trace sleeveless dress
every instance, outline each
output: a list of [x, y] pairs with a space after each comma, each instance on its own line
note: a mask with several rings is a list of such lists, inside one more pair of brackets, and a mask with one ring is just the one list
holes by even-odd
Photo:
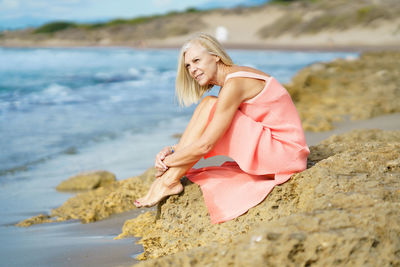
[[[236, 77], [244, 77], [265, 80], [265, 85], [261, 92], [254, 97], [241, 103], [228, 129], [212, 149], [204, 158], [208, 158], [217, 155], [223, 155], [231, 158], [236, 162], [226, 162], [220, 166], [213, 166], [196, 169], [192, 168], [186, 175], [187, 178], [201, 187], [204, 199], [210, 215], [211, 222], [215, 224], [236, 218], [261, 202], [275, 186], [284, 183], [295, 173], [306, 169], [308, 155], [310, 151], [307, 145], [299, 116], [290, 96], [284, 87], [274, 77], [261, 75], [251, 72], [240, 71], [227, 75], [226, 80]], [[211, 111], [208, 122], [212, 119], [216, 107], [216, 103]]]

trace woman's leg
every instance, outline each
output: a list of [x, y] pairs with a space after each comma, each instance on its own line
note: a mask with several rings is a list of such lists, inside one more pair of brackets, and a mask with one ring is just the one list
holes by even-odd
[[[136, 207], [148, 206], [152, 206], [158, 203], [163, 198], [167, 196], [180, 193], [183, 189], [180, 179], [196, 162], [182, 166], [169, 168], [163, 175], [154, 181], [145, 197], [138, 199], [135, 203]], [[176, 151], [198, 140], [205, 130], [211, 110], [216, 102], [217, 98], [212, 96], [206, 96], [197, 107], [189, 123], [176, 148]]]

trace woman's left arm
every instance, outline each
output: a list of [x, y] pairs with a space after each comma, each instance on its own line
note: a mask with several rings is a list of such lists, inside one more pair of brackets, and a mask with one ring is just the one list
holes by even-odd
[[163, 162], [169, 167], [180, 166], [195, 162], [208, 153], [214, 146], [218, 140], [226, 131], [229, 127], [237, 110], [244, 99], [243, 96], [244, 87], [240, 79], [232, 79], [227, 81], [227, 82], [220, 92], [215, 112], [211, 121], [199, 139], [193, 143], [185, 147], [180, 149], [174, 153], [167, 156]]

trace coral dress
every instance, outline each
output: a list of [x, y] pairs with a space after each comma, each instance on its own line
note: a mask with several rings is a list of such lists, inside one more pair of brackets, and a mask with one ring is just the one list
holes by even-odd
[[[218, 155], [223, 155], [231, 158], [236, 162], [226, 162], [220, 166], [213, 166], [189, 170], [186, 176], [193, 182], [200, 185], [206, 205], [208, 209], [212, 223], [220, 223], [238, 217], [262, 201], [275, 186], [286, 182], [294, 173], [306, 170], [307, 158], [309, 152], [299, 116], [290, 96], [284, 87], [273, 77], [261, 75], [251, 72], [240, 71], [227, 75], [226, 80], [236, 77], [245, 77], [264, 80], [266, 85], [259, 94], [249, 100], [242, 102], [232, 121], [231, 125], [226, 132], [218, 141], [212, 150], [204, 157], [206, 158]], [[209, 123], [215, 111], [216, 105], [214, 105], [209, 117]]]

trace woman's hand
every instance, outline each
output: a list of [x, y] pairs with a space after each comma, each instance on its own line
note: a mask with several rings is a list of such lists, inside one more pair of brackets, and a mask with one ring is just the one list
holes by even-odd
[[173, 153], [172, 148], [171, 146], [166, 146], [156, 155], [155, 164], [156, 171], [157, 171], [155, 176], [158, 177], [162, 176], [168, 169], [168, 166], [162, 161], [166, 158], [165, 157]]

